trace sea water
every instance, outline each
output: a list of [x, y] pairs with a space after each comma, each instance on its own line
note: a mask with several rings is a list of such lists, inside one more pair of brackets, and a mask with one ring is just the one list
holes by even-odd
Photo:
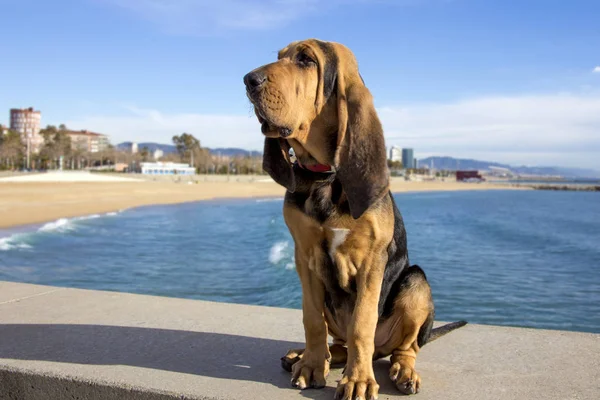
[[[462, 319], [475, 323], [584, 331], [600, 333], [600, 193], [590, 192], [517, 191], [491, 191], [437, 192], [396, 194], [395, 198], [405, 220], [408, 237], [410, 261], [424, 269], [432, 287], [437, 319], [446, 321]], [[279, 307], [301, 308], [301, 292], [293, 257], [293, 243], [282, 218], [283, 199], [248, 199], [199, 202], [175, 205], [143, 207], [106, 214], [59, 220], [41, 225], [0, 231], [0, 280], [137, 293]]]

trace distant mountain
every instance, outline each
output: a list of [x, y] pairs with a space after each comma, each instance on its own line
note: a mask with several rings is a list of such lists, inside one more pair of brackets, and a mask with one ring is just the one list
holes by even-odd
[[[140, 143], [137, 143], [138, 151], [145, 147], [147, 147], [149, 151], [153, 152], [157, 149], [162, 150], [165, 154], [174, 153], [176, 152], [176, 148], [174, 145], [154, 143], [152, 142], [144, 142]], [[116, 145], [117, 149], [122, 150], [128, 150], [131, 148], [132, 142], [124, 142]]]
[[484, 161], [469, 159], [458, 159], [450, 157], [429, 157], [427, 158], [418, 160], [419, 167], [431, 167], [432, 163], [435, 169], [456, 170], [456, 169], [465, 170], [488, 170], [492, 167], [506, 168], [517, 174], [547, 176], [561, 176], [567, 178], [600, 178], [600, 171], [578, 168], [554, 167], [555, 166], [547, 167], [511, 166], [511, 165], [494, 162]]
[[230, 156], [234, 157], [241, 156], [245, 157], [248, 156], [261, 156], [263, 152], [255, 151], [251, 151], [239, 148], [215, 148], [213, 149], [209, 148], [209, 151], [213, 154], [219, 154], [226, 156]]
[[[239, 148], [213, 148], [215, 149], [207, 148], [211, 153], [216, 155], [220, 154], [223, 156], [236, 157], [240, 156], [244, 157], [249, 156], [259, 156], [263, 153], [256, 151], [251, 151]], [[172, 153], [176, 153], [176, 148], [174, 145], [166, 144], [162, 144], [151, 142], [143, 142], [138, 144], [138, 151], [145, 147], [146, 147], [152, 152], [158, 149], [162, 150], [166, 154]], [[126, 150], [130, 149], [132, 142], [124, 142], [117, 145], [116, 147], [121, 150]]]

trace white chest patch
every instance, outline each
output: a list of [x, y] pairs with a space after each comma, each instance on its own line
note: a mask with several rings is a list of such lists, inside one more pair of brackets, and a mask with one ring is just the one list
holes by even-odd
[[329, 251], [330, 258], [334, 261], [334, 257], [336, 249], [342, 244], [343, 244], [347, 236], [350, 231], [349, 229], [336, 228], [332, 228], [333, 235], [330, 246]]

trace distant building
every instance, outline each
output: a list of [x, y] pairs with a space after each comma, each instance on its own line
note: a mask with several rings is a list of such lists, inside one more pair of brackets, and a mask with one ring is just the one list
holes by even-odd
[[0, 125], [0, 135], [6, 135], [8, 133], [9, 129], [8, 127], [1, 124]]
[[157, 161], [164, 156], [164, 154], [163, 150], [157, 148], [153, 153], [153, 157], [155, 161]]
[[128, 152], [131, 154], [137, 154], [139, 150], [139, 148], [138, 143], [134, 142], [127, 142], [129, 143], [119, 145], [119, 146], [123, 151]]
[[479, 173], [478, 171], [474, 170], [472, 171], [456, 171], [456, 179], [457, 181], [466, 182], [480, 182], [485, 180]]
[[389, 151], [389, 160], [393, 162], [402, 161], [402, 148], [396, 146], [392, 146]]
[[85, 130], [77, 131], [67, 130], [66, 133], [71, 139], [72, 148], [75, 150], [86, 151], [86, 152], [95, 153], [103, 151], [108, 148], [109, 144], [108, 136], [103, 134], [92, 132]]
[[125, 163], [118, 163], [114, 164], [114, 171], [117, 172], [127, 172], [129, 169], [129, 165]]
[[142, 174], [159, 175], [195, 175], [195, 168], [191, 167], [187, 164], [180, 163], [166, 162], [156, 162], [152, 163], [146, 162], [142, 162], [140, 165]]
[[413, 163], [413, 167], [414, 169], [418, 169], [418, 159], [416, 158], [414, 158]]
[[39, 134], [41, 125], [41, 112], [35, 110], [31, 107], [23, 109], [10, 109], [10, 129], [20, 134], [22, 141], [30, 146], [30, 150], [34, 153], [39, 152], [44, 142], [43, 137]]
[[413, 149], [411, 148], [405, 148], [403, 149], [402, 150], [402, 163], [404, 167], [405, 168], [409, 169], [410, 168], [414, 168], [414, 158]]
[[490, 166], [489, 167], [489, 171], [487, 174], [494, 177], [499, 177], [510, 178], [514, 176], [515, 174], [514, 172], [507, 168], [502, 167]]
[[122, 150], [131, 154], [137, 154], [139, 150], [139, 148], [138, 143], [134, 142], [129, 142], [119, 145], [119, 148]]

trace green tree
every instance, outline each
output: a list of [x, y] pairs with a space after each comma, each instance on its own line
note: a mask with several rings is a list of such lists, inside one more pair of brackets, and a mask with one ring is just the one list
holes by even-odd
[[2, 142], [0, 146], [0, 164], [9, 169], [14, 169], [22, 166], [25, 153], [25, 145], [21, 139], [21, 135], [17, 132], [9, 130], [6, 135], [3, 135]]
[[60, 156], [66, 160], [72, 155], [72, 148], [71, 139], [66, 132], [67, 130], [63, 124], [58, 128], [52, 125], [49, 125], [40, 131], [40, 133], [44, 139], [44, 144], [40, 152], [40, 157], [41, 161], [51, 168], [53, 167], [58, 168]]
[[142, 162], [147, 162], [149, 158], [150, 152], [149, 148], [146, 146], [145, 146], [139, 151], [140, 157], [141, 155]]
[[193, 150], [201, 148], [200, 141], [191, 134], [185, 133], [179, 135], [175, 135], [172, 139], [175, 146], [180, 157], [184, 160], [186, 156], [189, 156]]
[[173, 136], [172, 140], [176, 148], [182, 162], [187, 162], [197, 170], [201, 168], [206, 170], [210, 160], [210, 154], [208, 150], [201, 147], [200, 141], [191, 134], [184, 133], [182, 134]]
[[198, 150], [202, 149], [201, 146], [200, 141], [191, 134], [185, 133], [173, 136], [172, 140], [182, 161], [189, 160]]
[[108, 144], [105, 150], [104, 150], [106, 161], [107, 159], [107, 164], [112, 164], [113, 166], [116, 164], [117, 160], [117, 152], [115, 148], [112, 144]]
[[403, 165], [401, 161], [394, 161], [388, 160], [387, 163], [389, 168], [393, 170], [398, 169], [402, 169], [403, 167]]

